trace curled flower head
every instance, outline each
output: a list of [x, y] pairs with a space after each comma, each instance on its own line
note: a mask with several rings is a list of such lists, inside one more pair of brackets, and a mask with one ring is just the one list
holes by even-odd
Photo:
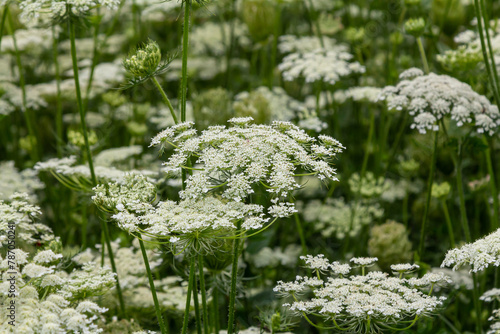
[[161, 52], [159, 46], [155, 41], [149, 40], [146, 44], [136, 51], [123, 61], [123, 65], [126, 71], [132, 75], [136, 77], [142, 77], [149, 76], [156, 71], [161, 61]]

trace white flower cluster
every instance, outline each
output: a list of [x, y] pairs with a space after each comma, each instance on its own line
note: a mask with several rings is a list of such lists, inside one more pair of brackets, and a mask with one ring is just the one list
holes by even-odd
[[[451, 50], [446, 50], [443, 54], [437, 55], [437, 60], [445, 67], [451, 70], [462, 70], [466, 69], [470, 70], [475, 69], [477, 65], [483, 63], [483, 59], [480, 36], [476, 31], [466, 30], [457, 35], [454, 40], [458, 45], [457, 49]], [[500, 66], [500, 57], [497, 55], [500, 50], [500, 29], [497, 22], [496, 25], [496, 30], [490, 30], [491, 44], [493, 51], [496, 65]]]
[[488, 265], [500, 266], [500, 229], [481, 239], [479, 239], [472, 243], [466, 244], [462, 247], [453, 249], [448, 251], [442, 264], [441, 267], [448, 267], [453, 266], [453, 270], [456, 270], [465, 265], [471, 265], [471, 272], [475, 273], [484, 270], [490, 266]]
[[[279, 37], [279, 42], [278, 47], [281, 53], [287, 54], [296, 52], [300, 53], [304, 53], [318, 50], [323, 48], [320, 41], [318, 37], [314, 36], [301, 36], [301, 37], [293, 35], [283, 35]], [[338, 45], [337, 41], [334, 39], [326, 37], [323, 37], [324, 49], [329, 50], [334, 50]], [[349, 48], [345, 47], [345, 52]]]
[[[120, 239], [110, 242], [114, 252], [117, 273], [119, 277], [125, 303], [129, 309], [147, 309], [152, 312], [154, 308], [154, 302], [151, 293], [143, 258], [138, 244], [138, 240], [134, 239], [132, 246], [126, 247], [120, 247]], [[184, 311], [187, 292], [187, 287], [183, 282], [182, 278], [177, 276], [168, 276], [161, 279], [155, 279], [154, 283], [157, 290], [157, 296], [162, 309], [180, 312]], [[77, 264], [84, 264], [90, 262], [97, 263], [101, 263], [101, 258], [102, 252], [94, 251], [88, 249], [72, 258]], [[151, 270], [157, 269], [162, 263], [162, 254], [155, 249], [146, 248], [146, 252], [148, 257]], [[110, 290], [103, 297], [103, 305], [109, 308], [115, 307], [118, 302], [115, 291]], [[109, 257], [105, 256], [104, 261], [105, 265], [110, 265]], [[98, 250], [103, 246], [97, 245]], [[145, 243], [147, 247], [151, 244]]]
[[27, 193], [15, 193], [6, 201], [0, 200], [0, 245], [3, 247], [7, 245], [8, 239], [8, 234], [14, 227], [16, 232], [15, 236], [17, 243], [23, 242], [27, 244], [34, 244], [38, 242], [45, 243], [55, 239], [50, 228], [43, 224], [34, 222], [41, 214], [40, 207], [30, 204], [30, 199]]
[[[370, 272], [365, 275], [348, 275], [349, 265], [340, 273], [335, 269], [339, 266], [338, 262], [331, 263], [321, 255], [314, 257], [308, 255], [305, 259], [308, 267], [318, 272], [329, 271], [332, 275], [325, 280], [318, 277], [313, 278], [297, 276], [295, 282], [287, 282], [279, 281], [274, 291], [284, 296], [293, 296], [296, 301], [282, 305], [294, 311], [307, 315], [315, 315], [328, 322], [333, 322], [336, 328], [353, 332], [360, 326], [364, 326], [364, 332], [393, 332], [387, 326], [395, 327], [399, 324], [403, 325], [408, 319], [417, 318], [429, 315], [442, 305], [444, 297], [439, 298], [420, 292], [419, 288], [447, 282], [448, 277], [431, 274], [427, 274], [420, 278], [391, 277], [385, 273], [376, 271]], [[313, 297], [306, 300], [298, 300], [296, 296], [312, 290]], [[358, 259], [352, 261], [364, 264], [373, 264], [374, 259]]]
[[251, 41], [248, 36], [248, 32], [246, 26], [239, 21], [233, 22], [224, 22], [223, 24], [211, 22], [207, 22], [194, 28], [193, 29], [189, 36], [190, 40], [190, 53], [200, 56], [210, 54], [208, 55], [220, 57], [220, 56], [224, 56], [230, 43], [229, 42], [231, 35], [231, 26], [233, 27], [234, 41], [235, 45], [244, 47], [251, 45]]
[[[0, 255], [0, 304], [9, 305], [11, 298], [11, 287], [15, 278], [16, 326], [8, 325], [8, 312], [0, 312], [0, 332], [5, 333], [99, 333], [103, 331], [97, 325], [100, 315], [108, 310], [93, 302], [90, 298], [105, 293], [115, 284], [115, 276], [108, 267], [99, 267], [94, 263], [86, 263], [82, 269], [75, 269], [69, 274], [61, 269], [66, 266], [62, 254], [55, 253], [50, 247], [38, 252], [33, 256], [21, 249], [15, 249], [3, 259]], [[11, 258], [13, 252], [15, 260]]]
[[380, 95], [379, 100], [387, 100], [388, 109], [407, 110], [414, 118], [411, 127], [416, 129], [421, 133], [426, 133], [427, 130], [438, 131], [439, 127], [438, 123], [443, 117], [448, 116], [460, 127], [466, 124], [474, 125], [478, 133], [486, 133], [492, 135], [500, 123], [500, 113], [497, 106], [491, 104], [487, 98], [473, 91], [470, 86], [447, 75], [439, 75], [432, 73], [424, 76], [421, 70], [413, 68], [403, 72], [400, 76], [400, 82], [395, 86], [386, 86]]
[[[44, 162], [38, 162], [34, 168], [37, 171], [45, 171], [56, 175], [60, 179], [68, 183], [72, 182], [77, 186], [90, 186], [91, 182], [91, 175], [89, 167], [86, 165], [76, 165], [77, 160], [76, 156], [70, 156], [61, 159], [57, 158], [50, 159]], [[98, 166], [94, 166], [95, 173], [98, 181], [106, 183], [107, 182], [119, 182], [124, 180], [128, 174], [140, 174], [148, 177], [149, 181], [154, 181], [157, 174], [157, 172], [146, 170], [138, 170], [132, 169], [128, 171], [123, 171], [114, 167]]]
[[349, 179], [348, 182], [351, 192], [355, 194], [359, 194], [366, 198], [373, 198], [379, 197], [390, 188], [390, 184], [386, 180], [385, 178], [381, 176], [377, 178], [372, 172], [366, 172], [362, 180], [358, 173], [353, 173]]
[[278, 68], [282, 73], [284, 81], [293, 81], [299, 78], [304, 78], [306, 83], [312, 83], [320, 81], [333, 85], [338, 82], [341, 78], [354, 74], [365, 73], [365, 67], [356, 61], [352, 61], [353, 56], [348, 51], [348, 47], [341, 45], [336, 46], [325, 50], [322, 49], [303, 53], [298, 52], [290, 54], [284, 58]]
[[323, 204], [321, 200], [313, 200], [307, 203], [303, 211], [304, 220], [307, 222], [313, 222], [313, 228], [321, 233], [323, 237], [329, 238], [334, 236], [339, 239], [343, 238], [348, 234], [354, 238], [361, 230], [365, 226], [370, 224], [383, 216], [384, 211], [378, 203], [364, 203], [362, 200], [357, 203], [346, 203], [343, 198], [327, 198]]
[[[489, 321], [493, 321], [493, 322], [490, 326], [489, 331], [488, 329], [487, 334], [499, 334], [500, 332], [500, 309], [496, 309], [492, 311], [492, 315], [488, 318]], [[479, 299], [487, 302], [496, 301], [500, 301], [500, 289], [496, 288], [486, 291]]]
[[241, 110], [245, 110], [246, 112], [257, 116], [259, 113], [258, 106], [254, 106], [256, 99], [256, 94], [265, 99], [266, 103], [266, 108], [270, 115], [268, 116], [271, 120], [290, 121], [297, 119], [300, 127], [304, 129], [319, 132], [327, 127], [327, 124], [321, 120], [313, 109], [309, 108], [303, 103], [294, 99], [288, 95], [284, 89], [280, 87], [273, 87], [272, 90], [265, 86], [261, 86], [251, 92], [242, 92], [236, 95], [233, 107], [236, 111]]
[[337, 104], [342, 104], [348, 100], [352, 100], [356, 102], [376, 103], [382, 90], [381, 88], [367, 86], [363, 87], [355, 87], [349, 88], [345, 90], [336, 90], [334, 94], [333, 93], [333, 98]]
[[94, 157], [94, 163], [99, 166], [110, 167], [114, 166], [115, 164], [119, 164], [124, 162], [136, 156], [141, 154], [143, 150], [141, 145], [134, 145], [132, 146], [126, 146], [104, 150], [102, 151]]
[[274, 268], [279, 265], [287, 267], [294, 268], [297, 262], [298, 256], [302, 253], [301, 245], [291, 244], [282, 250], [279, 246], [272, 249], [269, 247], [264, 247], [259, 250], [256, 254], [248, 254], [249, 263], [250, 262], [254, 264], [256, 268], [270, 267]]
[[268, 192], [282, 198], [300, 187], [295, 178], [298, 173], [307, 172], [315, 175], [319, 178], [337, 180], [331, 162], [344, 148], [336, 139], [321, 134], [317, 139], [308, 135], [301, 129], [289, 122], [274, 121], [271, 125], [255, 125], [249, 123], [254, 119], [248, 118], [234, 118], [229, 121], [232, 127], [212, 126], [198, 135], [196, 130], [192, 128], [193, 123], [182, 123], [164, 130], [152, 139], [151, 146], [174, 144], [175, 152], [165, 164], [170, 171], [186, 167], [191, 157], [196, 157], [197, 171], [186, 180], [186, 189], [179, 195], [184, 199], [196, 199], [217, 188], [222, 188], [222, 197], [236, 201], [241, 201], [254, 192], [253, 185], [263, 185]]
[[21, 10], [21, 19], [26, 22], [38, 20], [42, 16], [48, 16], [56, 19], [68, 15], [68, 10], [70, 10], [72, 15], [83, 16], [89, 13], [94, 7], [101, 6], [111, 9], [116, 9], [121, 1], [119, 0], [25, 0], [20, 2], [19, 6]]
[[[178, 238], [190, 238], [194, 235], [200, 236], [205, 232], [212, 235], [217, 232], [222, 233], [237, 230], [236, 221], [242, 221], [242, 228], [246, 230], [259, 229], [270, 219], [263, 216], [263, 206], [238, 202], [230, 202], [226, 203], [213, 197], [208, 196], [201, 199], [189, 199], [178, 202], [171, 201], [159, 202], [156, 206], [146, 203], [132, 204], [130, 211], [128, 202], [122, 211], [112, 216], [117, 222], [120, 227], [130, 233], [144, 231], [149, 234], [162, 237], [167, 236], [175, 237], [172, 242]], [[139, 205], [141, 210], [134, 211]]]
[[35, 191], [44, 188], [44, 184], [39, 180], [35, 171], [31, 169], [26, 169], [19, 171], [15, 166], [13, 161], [0, 162], [0, 170], [2, 171], [0, 174], [0, 200], [6, 200], [15, 193], [27, 193], [32, 202], [36, 199]]

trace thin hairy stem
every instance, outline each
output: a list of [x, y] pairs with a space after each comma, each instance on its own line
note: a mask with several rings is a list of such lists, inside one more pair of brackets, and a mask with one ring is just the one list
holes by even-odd
[[178, 120], [173, 107], [165, 92], [155, 77], [152, 77], [151, 79], [157, 88], [161, 95], [164, 102], [168, 107], [172, 116], [173, 120], [174, 120], [175, 124], [178, 124]]
[[183, 30], [182, 53], [182, 67], [181, 90], [181, 122], [184, 122], [186, 119], [186, 114], [187, 92], [187, 68], [188, 54], [189, 40], [190, 18], [191, 0], [184, 0], [183, 4], [184, 8], [184, 25]]
[[427, 74], [431, 73], [430, 72], [430, 71], [425, 51], [421, 37], [417, 37], [417, 42], [419, 50], [419, 51], [423, 65], [424, 71]]
[[[240, 239], [236, 238], [233, 242], [233, 257], [231, 275], [231, 285], [229, 303], [228, 325], [227, 334], [234, 334], [234, 322], [235, 304], [237, 289], [237, 283], [238, 263], [240, 243]], [[236, 234], [239, 234], [241, 229], [241, 219], [237, 224]]]
[[202, 306], [203, 326], [204, 332], [205, 334], [209, 334], [209, 330], [208, 311], [207, 303], [206, 290], [204, 272], [203, 267], [204, 269], [204, 261], [203, 257], [200, 253], [198, 256], [199, 282], [200, 280], [200, 289], [202, 300]]
[[190, 260], [189, 281], [188, 285], [188, 289], [186, 299], [185, 310], [184, 314], [183, 325], [181, 333], [186, 334], [187, 333], [189, 317], [190, 309], [191, 295], [193, 288], [195, 276], [195, 257], [193, 256]]
[[13, 27], [12, 16], [7, 5], [4, 11], [4, 15], [7, 15], [7, 32], [11, 35], [13, 43], [15, 54], [15, 58], [18, 69], [19, 75], [19, 82], [21, 90], [22, 96], [22, 112], [25, 119], [29, 137], [30, 145], [29, 153], [33, 163], [39, 161], [39, 149], [38, 147], [39, 143], [36, 137], [33, 117], [34, 117], [31, 111], [27, 106], [26, 89], [25, 84], [25, 80], [21, 58], [19, 50], [18, 51], [17, 41]]
[[438, 140], [438, 131], [436, 131], [434, 137], [434, 141], [431, 162], [430, 171], [427, 186], [426, 204], [425, 204], [422, 222], [418, 252], [420, 259], [423, 258], [425, 242], [426, 230], [426, 226], [428, 218], [428, 213], [431, 200], [432, 186], [434, 178], [435, 171], [436, 165], [437, 152]]
[[58, 157], [62, 159], [62, 155], [63, 133], [63, 116], [62, 105], [60, 84], [61, 84], [60, 68], [58, 58], [58, 43], [54, 25], [52, 26], [53, 52], [53, 58], [55, 69], [56, 88], [57, 92], [56, 99], [56, 144]]
[[140, 237], [140, 233], [138, 240], [140, 245], [141, 251], [143, 257], [144, 263], [147, 273], [151, 291], [155, 307], [156, 314], [157, 318], [160, 328], [162, 334], [166, 334], [168, 332], [163, 320], [162, 314], [158, 300], [155, 286], [154, 281], [151, 270], [144, 243]]
[[[76, 37], [75, 30], [75, 25], [72, 18], [68, 17], [68, 26], [70, 38], [71, 54], [77, 101], [78, 109], [79, 110], [81, 126], [84, 138], [85, 148], [93, 186], [97, 185], [97, 180], [94, 169], [88, 137], [87, 129], [80, 87], [78, 71], [78, 66], [76, 54], [76, 46], [75, 41]], [[109, 232], [106, 220], [101, 220], [101, 226], [104, 233], [105, 241], [108, 249], [108, 253], [112, 269], [116, 275], [116, 284], [118, 297], [120, 305], [121, 313], [125, 316], [125, 307], [118, 275], [114, 259], [113, 251], [111, 245]], [[68, 12], [71, 12], [71, 8], [68, 8]]]
[[450, 238], [450, 244], [451, 248], [455, 248], [455, 240], [452, 222], [451, 221], [448, 208], [447, 205], [446, 201], [444, 198], [440, 200], [447, 227], [449, 236]]
[[493, 167], [492, 159], [491, 154], [492, 149], [491, 144], [484, 135], [483, 140], [487, 145], [487, 147], [485, 151], [485, 155], [487, 164], [488, 173], [490, 178], [489, 182], [491, 195], [493, 199], [494, 216], [493, 223], [491, 227], [491, 231], [498, 229], [500, 227], [499, 216], [499, 204], [498, 193], [496, 184], [496, 180], [495, 171]]

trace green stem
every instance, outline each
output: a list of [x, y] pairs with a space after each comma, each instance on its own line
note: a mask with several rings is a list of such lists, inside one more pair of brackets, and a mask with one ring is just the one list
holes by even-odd
[[314, 27], [316, 30], [317, 37], [319, 38], [320, 44], [323, 49], [325, 47], [324, 42], [324, 40], [320, 25], [319, 24], [318, 20], [314, 20], [314, 18], [313, 16], [316, 12], [312, 0], [308, 0], [308, 2], [309, 10], [308, 10], [311, 22], [314, 24]]
[[401, 140], [402, 140], [404, 131], [405, 131], [408, 117], [408, 115], [406, 112], [402, 112], [400, 117], [399, 118], [398, 124], [400, 125], [394, 141], [394, 144], [391, 150], [391, 154], [388, 161], [387, 165], [386, 172], [390, 170], [395, 159]]
[[56, 87], [57, 91], [56, 102], [56, 144], [58, 157], [61, 158], [63, 153], [62, 151], [63, 137], [63, 114], [61, 96], [61, 92], [60, 85], [61, 81], [60, 70], [58, 59], [58, 43], [55, 30], [55, 24], [52, 27], [53, 51], [53, 57], [55, 69]]
[[9, 7], [6, 5], [3, 11], [2, 16], [0, 23], [0, 52], [1, 50], [1, 43], [4, 32], [5, 23], [7, 18], [8, 12], [9, 14]]
[[178, 120], [173, 107], [165, 92], [155, 77], [152, 77], [151, 79], [157, 88], [161, 95], [164, 102], [168, 107], [172, 116], [173, 120], [174, 120], [175, 124], [178, 124]]
[[295, 212], [294, 215], [295, 220], [297, 229], [300, 239], [302, 250], [303, 255], [306, 256], [308, 252], [307, 247], [306, 240], [304, 234], [304, 233], [300, 219], [297, 212]]
[[427, 185], [427, 189], [426, 204], [424, 208], [423, 218], [422, 222], [420, 238], [419, 249], [418, 253], [421, 260], [423, 258], [425, 239], [426, 226], [428, 218], [428, 213], [431, 199], [432, 185], [434, 179], [434, 175], [436, 166], [437, 148], [438, 142], [438, 131], [435, 132], [434, 140], [432, 156], [431, 161], [430, 171]]
[[[71, 50], [71, 54], [73, 69], [77, 102], [85, 145], [86, 153], [93, 185], [97, 185], [97, 179], [95, 174], [89, 142], [85, 118], [85, 113], [83, 107], [79, 80], [77, 59], [76, 55], [75, 32], [75, 26], [73, 20], [70, 16], [68, 19], [68, 26], [70, 38]], [[101, 226], [104, 233], [105, 240], [107, 247], [112, 269], [116, 275], [116, 284], [120, 307], [122, 314], [125, 315], [125, 307], [118, 275], [114, 259], [113, 251], [111, 245], [109, 232], [107, 224], [105, 220], [101, 220]], [[71, 12], [71, 5], [68, 5], [68, 12]]]
[[445, 218], [447, 226], [449, 237], [450, 235], [450, 242], [451, 248], [455, 248], [455, 239], [453, 230], [453, 226], [451, 221], [448, 209], [446, 202], [445, 198], [441, 199], [441, 204], [442, 208]]
[[149, 262], [144, 244], [140, 234], [138, 234], [138, 240], [140, 245], [141, 251], [146, 269], [149, 281], [151, 292], [153, 299], [157, 318], [160, 328], [162, 334], [167, 334], [167, 329], [164, 323], [163, 319], [162, 314], [158, 300], [155, 286], [153, 277], [151, 271]]
[[188, 289], [186, 299], [185, 310], [184, 314], [183, 325], [181, 333], [186, 334], [187, 333], [190, 309], [191, 295], [194, 283], [195, 275], [195, 257], [193, 256], [190, 260], [189, 281], [188, 285]]
[[199, 282], [200, 280], [200, 289], [202, 300], [203, 325], [205, 334], [209, 334], [209, 330], [208, 325], [209, 327], [208, 314], [207, 302], [206, 291], [205, 280], [203, 268], [204, 268], [204, 261], [203, 257], [200, 253], [198, 256]]
[[430, 73], [429, 66], [427, 60], [421, 37], [417, 37], [417, 42], [419, 50], [423, 65], [424, 69], [424, 71], [426, 74]]
[[33, 116], [27, 105], [25, 82], [24, 73], [20, 53], [17, 46], [17, 40], [13, 26], [12, 18], [8, 5], [4, 11], [4, 15], [7, 15], [7, 31], [12, 37], [15, 54], [16, 63], [18, 68], [19, 76], [19, 82], [21, 90], [22, 96], [22, 112], [25, 119], [28, 131], [31, 148], [29, 151], [33, 164], [39, 160], [38, 147], [39, 142], [37, 140], [34, 129], [34, 123]]
[[[239, 254], [240, 242], [241, 238], [236, 238], [233, 242], [233, 257], [231, 275], [231, 284], [229, 304], [228, 325], [227, 334], [234, 334], [234, 321], [235, 305], [237, 285], [238, 262]], [[241, 233], [241, 219], [237, 222], [237, 226], [236, 233], [237, 235]]]
[[473, 302], [476, 315], [475, 319], [476, 321], [476, 333], [478, 334], [482, 334], [482, 326], [481, 311], [481, 307], [479, 299], [480, 295], [479, 294], [477, 280], [477, 275], [476, 273], [472, 273], [473, 281]]
[[187, 64], [188, 56], [189, 38], [190, 18], [191, 0], [183, 0], [184, 12], [183, 42], [182, 47], [182, 68], [181, 91], [181, 122], [186, 122], [186, 114], [187, 92]]
[[116, 275], [116, 284], [118, 299], [119, 299], [120, 309], [123, 316], [126, 316], [125, 306], [123, 296], [119, 279], [117, 271], [113, 253], [111, 245], [109, 232], [107, 223], [105, 220], [101, 220], [101, 225], [104, 233], [105, 241], [107, 246], [109, 259], [111, 264], [112, 270]]
[[198, 295], [198, 286], [196, 278], [195, 278], [193, 282], [193, 297], [195, 312], [195, 322], [197, 333], [198, 334], [202, 334], [201, 321], [201, 319]]
[[490, 177], [490, 183], [489, 181], [490, 187], [491, 195], [493, 199], [494, 213], [494, 221], [491, 227], [492, 231], [499, 228], [499, 204], [498, 193], [496, 185], [496, 179], [492, 161], [491, 152], [492, 150], [490, 141], [487, 140], [486, 137], [483, 137], [483, 142], [487, 143], [487, 148], [485, 152], [486, 159], [488, 172]]
[[93, 47], [92, 60], [89, 77], [86, 88], [84, 102], [84, 111], [87, 112], [87, 108], [91, 89], [96, 66], [98, 61], [99, 55], [99, 45], [98, 39], [100, 24], [100, 17], [99, 19], [100, 14], [99, 7], [97, 7], [96, 22], [94, 25], [93, 40]]
[[274, 24], [274, 36], [272, 44], [271, 57], [271, 63], [269, 73], [269, 77], [268, 88], [272, 89], [274, 81], [274, 76], [276, 64], [277, 52], [278, 40], [280, 35], [281, 27], [281, 4], [278, 2], [276, 2], [275, 7], [276, 16]]
[[456, 177], [457, 187], [459, 195], [460, 207], [460, 211], [462, 227], [464, 231], [466, 242], [470, 243], [472, 240], [466, 212], [465, 201], [462, 176], [462, 157], [463, 159], [462, 150], [462, 144], [459, 139], [458, 150], [458, 156], [456, 160]]
[[477, 23], [479, 35], [480, 36], [481, 48], [485, 65], [487, 70], [489, 80], [497, 105], [500, 105], [500, 98], [498, 88], [495, 83], [493, 71], [491, 66], [495, 66], [494, 61], [491, 65], [488, 56], [483, 27], [483, 19], [481, 13], [481, 9], [480, 5], [479, 0], [474, 0], [474, 5], [476, 13]]
[[[81, 126], [84, 138], [85, 146], [86, 153], [90, 171], [93, 185], [97, 185], [97, 179], [95, 173], [90, 147], [88, 139], [88, 135], [85, 117], [85, 112], [83, 106], [80, 86], [78, 70], [78, 66], [76, 54], [76, 46], [75, 41], [76, 37], [75, 30], [75, 26], [72, 18], [70, 17], [68, 20], [68, 26], [70, 38], [71, 49], [71, 53], [73, 69], [77, 102], [78, 110], [79, 110]], [[68, 8], [69, 13], [70, 12], [71, 8]]]
[[218, 334], [220, 330], [219, 319], [219, 315], [218, 294], [218, 290], [217, 286], [214, 286], [212, 296], [212, 304], [214, 313], [213, 314], [213, 318], [215, 333]]
[[[484, 24], [484, 28], [489, 54], [491, 62], [491, 69], [493, 74], [494, 82], [496, 87], [496, 101], [499, 106], [500, 99], [497, 98], [500, 98], [499, 92], [500, 88], [500, 82], [496, 65], [489, 31], [490, 27], [487, 9], [486, 11], [484, 0], [480, 0], [481, 10], [483, 16]], [[495, 89], [495, 87], [492, 88]]]

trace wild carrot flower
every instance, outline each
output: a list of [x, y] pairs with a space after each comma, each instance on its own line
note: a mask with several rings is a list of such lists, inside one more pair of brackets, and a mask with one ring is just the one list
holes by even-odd
[[314, 175], [322, 180], [327, 179], [337, 180], [335, 176], [336, 172], [331, 163], [344, 148], [338, 141], [329, 136], [321, 135], [316, 139], [310, 136], [292, 123], [275, 121], [270, 125], [253, 125], [251, 117], [233, 118], [229, 122], [233, 126], [213, 126], [198, 135], [191, 122], [182, 123], [164, 130], [151, 140], [151, 146], [163, 146], [174, 145], [175, 151], [165, 164], [167, 171], [177, 171], [181, 168], [189, 169], [190, 158], [195, 157], [195, 172], [186, 180], [186, 189], [180, 193], [182, 199], [197, 199], [214, 190], [222, 188], [222, 197], [236, 201], [241, 201], [254, 192], [253, 185], [261, 185], [277, 199], [286, 197], [293, 191], [301, 187], [295, 177], [304, 173]]
[[[295, 282], [287, 282], [279, 281], [274, 291], [284, 296], [292, 296], [293, 302], [282, 305], [292, 310], [301, 313], [312, 324], [310, 317], [314, 315], [331, 324], [328, 328], [338, 332], [345, 331], [363, 333], [392, 332], [403, 324], [414, 324], [417, 320], [434, 312], [442, 305], [444, 298], [438, 298], [422, 292], [418, 288], [429, 287], [449, 281], [446, 276], [428, 274], [421, 278], [404, 279], [404, 273], [413, 270], [415, 265], [401, 265], [393, 266], [399, 277], [392, 277], [385, 273], [375, 271], [369, 272], [365, 275], [348, 275], [349, 270], [338, 271], [338, 262], [331, 263], [321, 255], [314, 257], [309, 255], [305, 258], [307, 267], [317, 272], [318, 277], [297, 276]], [[355, 258], [350, 261], [362, 265], [372, 265], [377, 258]], [[298, 298], [301, 294], [311, 291], [313, 296], [303, 300]], [[319, 275], [325, 270], [330, 274], [323, 280]]]
[[472, 243], [465, 244], [464, 246], [450, 250], [447, 253], [440, 267], [449, 267], [453, 266], [453, 270], [456, 270], [465, 265], [471, 265], [471, 272], [475, 273], [486, 269], [491, 265], [496, 266], [500, 266], [500, 229], [483, 238], [479, 239]]
[[421, 133], [426, 133], [427, 130], [438, 131], [440, 120], [448, 115], [458, 128], [466, 124], [475, 127], [477, 133], [485, 133], [492, 135], [500, 123], [500, 113], [497, 106], [490, 103], [488, 99], [472, 90], [469, 85], [447, 75], [439, 75], [432, 73], [425, 75], [420, 69], [412, 68], [400, 74], [400, 82], [395, 86], [386, 86], [380, 96], [380, 100], [387, 100], [389, 109], [406, 110], [414, 117], [411, 127], [416, 129]]

